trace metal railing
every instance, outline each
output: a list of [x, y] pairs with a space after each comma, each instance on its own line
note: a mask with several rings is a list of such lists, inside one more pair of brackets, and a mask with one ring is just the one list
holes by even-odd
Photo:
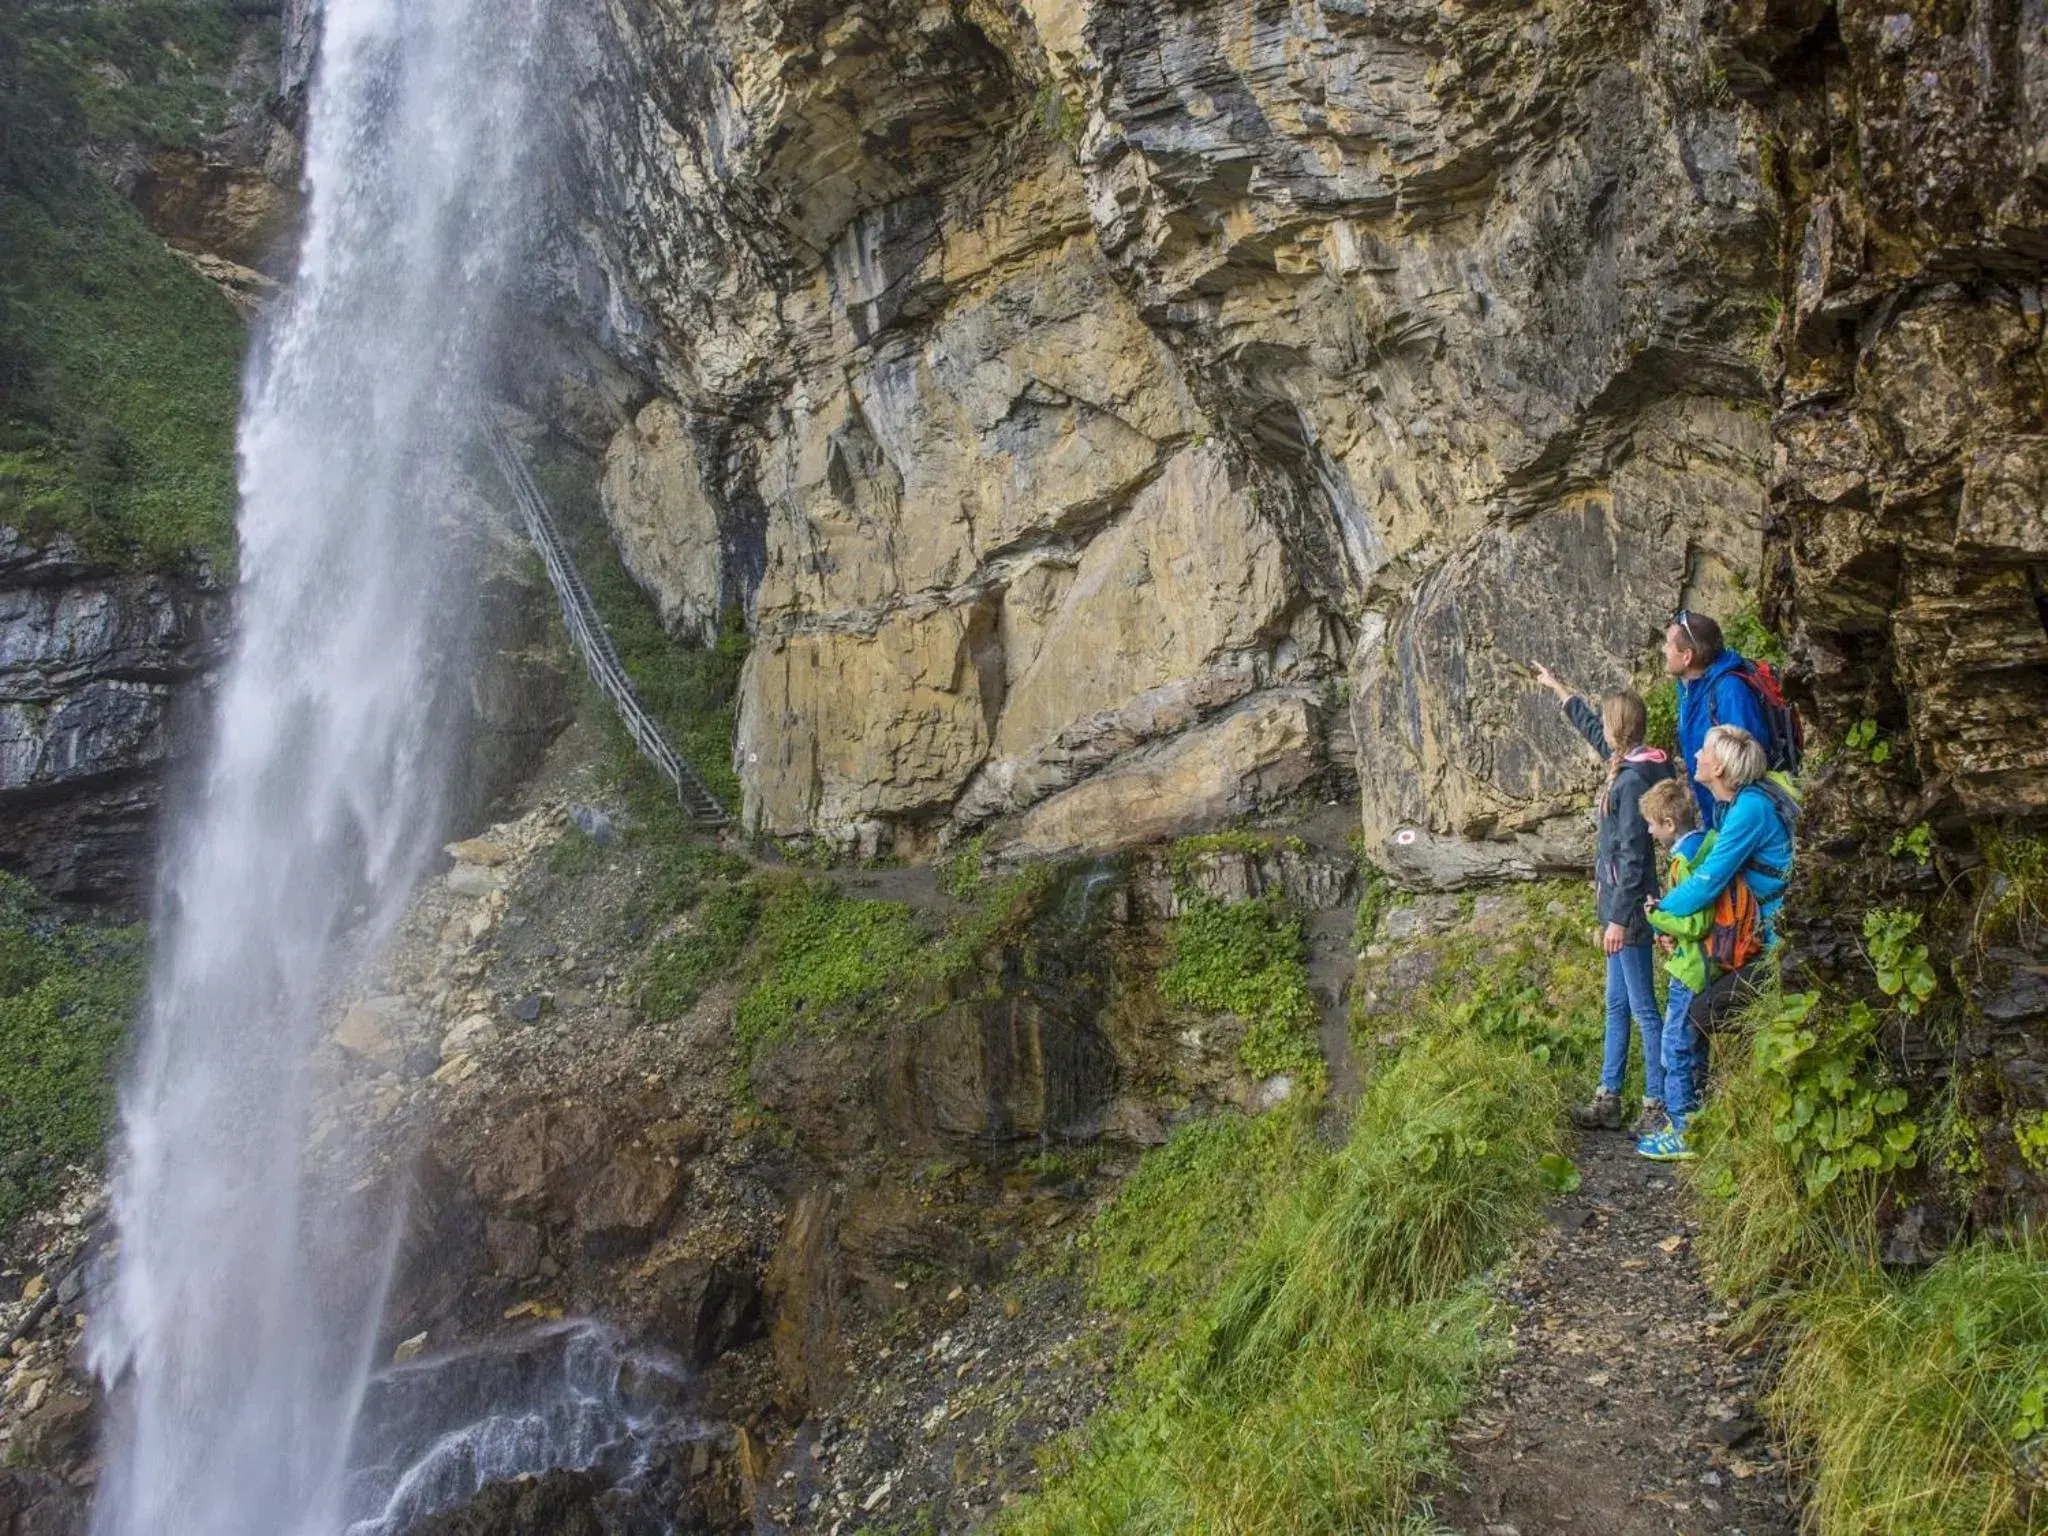
[[732, 818], [727, 809], [692, 767], [678, 755], [638, 697], [547, 504], [513, 443], [496, 421], [485, 422], [486, 441], [498, 469], [519, 506], [530, 537], [543, 562], [560, 604], [564, 622], [591, 678], [612, 703], [632, 740], [652, 766], [673, 784], [683, 808], [693, 822], [707, 827], [728, 824]]

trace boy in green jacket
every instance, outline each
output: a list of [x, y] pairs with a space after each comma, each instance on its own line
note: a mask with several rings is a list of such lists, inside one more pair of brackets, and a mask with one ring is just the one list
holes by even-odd
[[[1684, 917], [1671, 917], [1652, 907], [1647, 914], [1649, 923], [1667, 942], [1668, 997], [1662, 1039], [1665, 1103], [1671, 1126], [1644, 1136], [1637, 1142], [1637, 1153], [1653, 1160], [1676, 1161], [1694, 1156], [1685, 1140], [1685, 1127], [1703, 1092], [1707, 1069], [1706, 1040], [1689, 1021], [1692, 999], [1707, 988], [1709, 964], [1703, 942], [1712, 924], [1712, 908]], [[1697, 809], [1686, 784], [1673, 778], [1648, 788], [1638, 807], [1652, 837], [1670, 857], [1665, 891], [1684, 881], [1713, 845], [1714, 833], [1699, 830]]]

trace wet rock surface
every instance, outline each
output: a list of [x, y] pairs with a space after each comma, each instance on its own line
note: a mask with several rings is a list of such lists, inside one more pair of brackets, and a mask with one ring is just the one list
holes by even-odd
[[1634, 1156], [1631, 1137], [1597, 1132], [1581, 1139], [1574, 1153], [1584, 1183], [1549, 1207], [1546, 1227], [1496, 1287], [1511, 1316], [1512, 1353], [1490, 1390], [1467, 1410], [1454, 1434], [1459, 1473], [1435, 1500], [1438, 1522], [1463, 1536], [1548, 1536], [1589, 1530], [1639, 1536], [1670, 1532], [1792, 1536], [1800, 1527], [1782, 1449], [1774, 1445], [1755, 1405], [1768, 1367], [1761, 1341], [1739, 1338], [1731, 1311], [1714, 1303], [1691, 1252], [1693, 1225], [1678, 1174]]
[[170, 778], [193, 757], [201, 732], [196, 689], [225, 656], [228, 596], [204, 570], [178, 574], [124, 572], [90, 559], [67, 537], [39, 543], [0, 528], [0, 866], [22, 873], [51, 895], [86, 902], [132, 903], [147, 893], [153, 878], [159, 819]]

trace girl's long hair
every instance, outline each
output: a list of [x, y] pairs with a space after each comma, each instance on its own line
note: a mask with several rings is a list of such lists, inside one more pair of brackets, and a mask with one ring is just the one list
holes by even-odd
[[1647, 706], [1641, 695], [1629, 689], [1603, 694], [1599, 704], [1599, 714], [1610, 751], [1601, 799], [1603, 811], [1610, 809], [1614, 783], [1628, 754], [1644, 745], [1647, 726]]

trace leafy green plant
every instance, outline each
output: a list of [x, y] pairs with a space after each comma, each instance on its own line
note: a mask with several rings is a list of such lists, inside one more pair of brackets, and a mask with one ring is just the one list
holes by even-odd
[[844, 897], [828, 879], [786, 881], [769, 891], [760, 911], [757, 946], [750, 966], [757, 979], [740, 999], [735, 1016], [737, 1036], [744, 1046], [754, 1047], [796, 1028], [823, 1029], [865, 1021], [899, 1006], [916, 980], [928, 937], [909, 908], [900, 903]]
[[986, 835], [978, 835], [959, 846], [941, 867], [938, 878], [941, 890], [956, 900], [968, 901], [984, 880], [983, 864], [986, 842]]
[[1874, 719], [1864, 718], [1853, 724], [1845, 734], [1844, 745], [1850, 750], [1865, 756], [1872, 765], [1880, 765], [1887, 761], [1892, 752], [1890, 742], [1882, 738], [1878, 724]]
[[2023, 1161], [2036, 1172], [2048, 1174], [2048, 1111], [2034, 1110], [2016, 1115], [2014, 1119], [2014, 1139]]
[[1880, 1174], [1916, 1164], [1917, 1124], [1905, 1115], [1907, 1096], [1904, 1089], [1884, 1083], [1874, 1049], [1879, 1017], [1860, 1000], [1834, 1014], [1819, 1008], [1818, 992], [1785, 995], [1759, 1022], [1752, 1049], [1757, 1068], [1768, 1093], [1774, 1139], [1788, 1151], [1799, 1169], [1808, 1201], [1817, 1200], [1842, 1177], [1864, 1173]]
[[1227, 906], [1205, 897], [1192, 900], [1170, 931], [1168, 962], [1159, 977], [1160, 997], [1177, 1006], [1235, 1014], [1247, 1024], [1239, 1060], [1257, 1078], [1285, 1072], [1319, 1085], [1326, 1075], [1317, 1035], [1318, 1013], [1305, 970], [1306, 949], [1300, 922], [1276, 900], [1268, 899]]
[[1878, 908], [1866, 913], [1863, 929], [1867, 955], [1875, 971], [1879, 989], [1894, 1000], [1894, 1006], [1905, 1016], [1917, 1015], [1936, 990], [1938, 982], [1925, 945], [1911, 942], [1921, 925], [1920, 915], [1898, 908]]
[[1544, 1188], [1549, 1194], [1562, 1196], [1574, 1193], [1582, 1186], [1583, 1176], [1574, 1163], [1563, 1153], [1545, 1153], [1538, 1161], [1538, 1173]]
[[1925, 866], [1932, 861], [1934, 842], [1932, 827], [1926, 822], [1922, 821], [1893, 839], [1888, 850], [1890, 856], [1895, 858], [1904, 855], [1911, 856], [1918, 865]]
[[25, 882], [0, 873], [0, 1235], [49, 1196], [65, 1166], [94, 1162], [106, 1138], [114, 1100], [113, 1067], [144, 982], [144, 951], [141, 930], [62, 921], [37, 899]]
[[762, 904], [756, 887], [751, 882], [714, 888], [694, 908], [681, 932], [658, 939], [634, 969], [632, 991], [640, 1010], [650, 1019], [674, 1018], [695, 1002], [709, 982], [734, 964], [752, 933]]
[[2009, 1432], [2013, 1441], [2029, 1441], [2048, 1433], [2048, 1362], [2037, 1368], [2032, 1379], [2021, 1393], [2016, 1414]]

